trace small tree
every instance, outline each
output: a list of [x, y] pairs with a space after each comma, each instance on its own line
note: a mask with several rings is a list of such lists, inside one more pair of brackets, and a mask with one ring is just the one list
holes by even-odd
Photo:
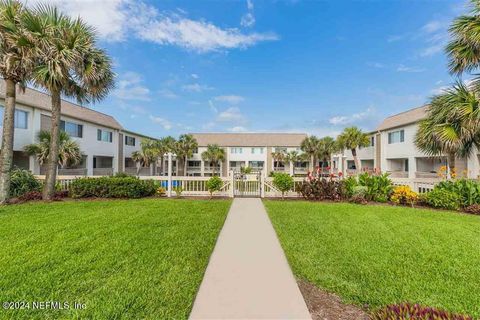
[[206, 183], [207, 190], [210, 192], [210, 198], [214, 197], [213, 196], [213, 193], [220, 190], [222, 188], [223, 184], [223, 182], [221, 178], [217, 176], [212, 176]]
[[294, 184], [294, 180], [293, 179], [289, 174], [285, 173], [276, 173], [273, 177], [273, 183], [275, 187], [279, 189], [282, 193], [282, 199], [284, 199], [284, 194], [293, 188]]

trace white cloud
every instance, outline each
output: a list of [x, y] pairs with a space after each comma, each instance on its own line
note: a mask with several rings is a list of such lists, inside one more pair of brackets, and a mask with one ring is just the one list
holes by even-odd
[[190, 19], [181, 14], [162, 13], [158, 12], [155, 8], [142, 3], [135, 6], [137, 11], [129, 21], [137, 37], [143, 40], [148, 41], [162, 45], [175, 45], [183, 48], [201, 53], [215, 51], [238, 48], [246, 48], [259, 43], [257, 42], [278, 40], [278, 36], [273, 33], [244, 33], [236, 28], [221, 28], [208, 21]]
[[191, 75], [192, 78], [196, 79], [200, 78], [199, 77], [197, 74], [193, 73]]
[[430, 91], [431, 96], [432, 95], [436, 95], [444, 93], [444, 91], [451, 87], [448, 86], [442, 86], [435, 88]]
[[163, 118], [151, 115], [150, 114], [149, 119], [154, 123], [158, 124], [163, 127], [162, 128], [166, 130], [170, 130], [172, 128], [172, 124], [167, 120]]
[[162, 89], [158, 92], [164, 97], [170, 99], [175, 99], [179, 96], [172, 91], [168, 89]]
[[353, 114], [349, 116], [342, 115], [336, 116], [333, 117], [329, 119], [329, 123], [333, 125], [346, 125], [355, 123], [359, 121], [364, 120], [374, 115], [374, 109], [370, 107], [365, 110], [365, 111]]
[[434, 55], [443, 51], [445, 45], [444, 43], [440, 43], [438, 44], [432, 45], [425, 48], [420, 51], [420, 56], [424, 57], [428, 57]]
[[241, 26], [246, 27], [251, 27], [256, 23], [254, 15], [251, 13], [249, 12], [242, 16], [241, 21]]
[[226, 102], [232, 104], [237, 104], [245, 100], [244, 99], [242, 96], [234, 95], [225, 95], [221, 96], [218, 96], [214, 98], [215, 101]]
[[367, 66], [374, 68], [376, 68], [380, 69], [385, 67], [385, 65], [381, 63], [377, 62], [369, 62], [368, 61]]
[[387, 42], [391, 43], [392, 42], [396, 42], [404, 39], [405, 37], [405, 35], [392, 35], [387, 38]]
[[219, 113], [218, 114], [216, 120], [219, 122], [226, 122], [245, 123], [247, 118], [243, 115], [238, 107], [231, 107]]
[[432, 20], [424, 25], [420, 30], [420, 36], [423, 37], [428, 44], [429, 45], [420, 50], [420, 57], [429, 57], [442, 52], [449, 38], [448, 32], [448, 28], [450, 21], [446, 20]]
[[146, 87], [142, 85], [143, 80], [141, 76], [134, 72], [128, 72], [123, 74], [117, 82], [117, 88], [112, 92], [113, 96], [119, 99], [126, 100], [133, 100], [150, 101], [150, 90]]
[[442, 21], [434, 20], [432, 21], [431, 21], [426, 24], [421, 28], [423, 32], [429, 33], [433, 33], [438, 31], [442, 29], [443, 27]]
[[184, 85], [183, 84], [182, 89], [186, 91], [197, 92], [202, 92], [208, 90], [212, 90], [215, 88], [206, 85], [202, 85], [198, 83], [194, 83], [192, 84]]
[[228, 129], [228, 131], [233, 132], [247, 132], [247, 129], [245, 127], [241, 126], [235, 126], [233, 127]]
[[247, 2], [247, 9], [249, 10], [253, 10], [254, 8], [253, 2], [254, 1], [250, 0], [245, 1]]
[[397, 72], [401, 72], [414, 73], [424, 72], [425, 70], [424, 68], [412, 67], [406, 66], [402, 64], [401, 64], [396, 68]]

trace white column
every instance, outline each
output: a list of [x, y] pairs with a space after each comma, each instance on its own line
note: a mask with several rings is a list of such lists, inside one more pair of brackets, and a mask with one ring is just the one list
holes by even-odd
[[87, 176], [92, 176], [93, 174], [93, 155], [87, 155], [86, 165], [87, 169]]
[[230, 172], [230, 184], [229, 195], [232, 199], [234, 196], [234, 190], [235, 186], [234, 184], [235, 182], [234, 177], [234, 173], [232, 169]]
[[172, 153], [169, 152], [168, 155], [168, 175], [167, 192], [167, 196], [170, 197], [171, 197], [172, 193]]
[[264, 186], [266, 170], [262, 170], [262, 172], [260, 176], [260, 194], [261, 198], [264, 198], [265, 196], [264, 192], [265, 188]]
[[414, 157], [409, 157], [408, 160], [408, 166], [409, 164], [408, 173], [408, 178], [410, 179], [414, 179], [415, 177], [415, 172], [417, 171], [417, 167], [416, 158]]
[[201, 164], [201, 174], [202, 178], [204, 176], [205, 166], [204, 161], [202, 160], [200, 160]]
[[294, 164], [295, 166], [294, 162], [290, 161], [289, 164], [289, 173], [292, 177], [294, 174]]

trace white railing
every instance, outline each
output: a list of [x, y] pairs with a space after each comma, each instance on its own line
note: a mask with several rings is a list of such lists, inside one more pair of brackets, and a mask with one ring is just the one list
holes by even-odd
[[390, 177], [391, 180], [393, 185], [398, 186], [405, 185], [409, 186], [412, 190], [419, 193], [423, 193], [428, 192], [432, 190], [436, 184], [443, 180], [439, 179], [441, 178], [413, 178], [415, 179], [407, 178], [402, 178]]
[[[281, 197], [281, 192], [274, 186], [272, 177], [268, 177], [264, 179], [263, 188], [263, 195], [266, 197]], [[305, 179], [301, 177], [294, 177], [294, 185], [293, 189], [285, 193], [285, 197], [300, 197], [302, 196], [298, 193], [299, 187], [303, 182]]]

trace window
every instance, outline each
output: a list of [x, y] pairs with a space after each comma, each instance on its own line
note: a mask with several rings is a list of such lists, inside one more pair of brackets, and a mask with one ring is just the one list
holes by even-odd
[[254, 147], [252, 148], [251, 149], [251, 153], [254, 154], [263, 154], [263, 148], [261, 147]]
[[287, 148], [285, 147], [275, 147], [274, 150], [276, 152], [280, 152], [287, 153]]
[[243, 152], [243, 148], [239, 147], [232, 147], [230, 150], [231, 153], [234, 154], [242, 154]]
[[398, 130], [400, 131], [396, 131], [390, 132], [388, 134], [388, 143], [391, 144], [395, 143], [404, 142], [404, 130]]
[[83, 134], [83, 125], [61, 120], [60, 125], [61, 130], [62, 130], [69, 134], [69, 136], [74, 137], [82, 138]]
[[135, 139], [136, 141], [135, 137], [127, 136], [126, 134], [125, 139], [125, 145], [131, 146], [135, 146], [135, 141], [136, 143]]
[[111, 142], [113, 141], [113, 133], [110, 131], [103, 130], [99, 129], [97, 129], [97, 139], [98, 141]]
[[249, 161], [249, 167], [255, 168], [258, 169], [256, 168], [260, 169], [263, 168], [264, 164], [264, 162], [262, 161]]
[[[28, 112], [21, 110], [15, 109], [14, 120], [14, 127], [20, 129], [27, 129], [28, 127]], [[4, 107], [0, 105], [0, 126], [3, 126], [3, 121]]]
[[199, 167], [197, 168], [201, 167], [201, 161], [193, 160], [189, 160], [188, 163], [188, 167]]
[[376, 137], [372, 136], [370, 138], [370, 146], [372, 146], [372, 148], [375, 144], [375, 138]]
[[196, 147], [195, 149], [194, 147], [193, 154], [198, 154], [198, 147]]

